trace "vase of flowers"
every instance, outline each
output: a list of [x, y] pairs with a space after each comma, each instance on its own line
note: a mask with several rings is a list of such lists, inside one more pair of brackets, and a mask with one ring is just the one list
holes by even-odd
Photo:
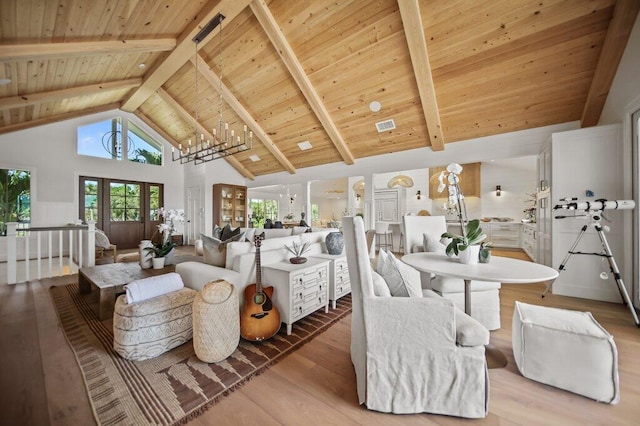
[[[163, 208], [160, 209], [160, 214], [163, 218], [163, 222], [158, 227], [158, 232], [160, 235], [160, 241], [144, 249], [149, 253], [153, 254], [154, 260], [158, 258], [163, 258], [161, 268], [172, 263], [172, 257], [173, 251], [177, 244], [172, 242], [172, 236], [176, 229], [175, 225], [184, 221], [184, 210], [180, 209], [172, 209], [166, 210]], [[161, 261], [154, 261], [154, 268], [157, 269], [156, 266]]]

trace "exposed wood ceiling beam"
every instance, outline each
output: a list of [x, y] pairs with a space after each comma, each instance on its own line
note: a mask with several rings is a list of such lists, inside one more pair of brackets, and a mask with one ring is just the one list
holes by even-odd
[[253, 0], [250, 5], [251, 9], [275, 48], [314, 112], [346, 164], [354, 164], [354, 159], [353, 155], [343, 139], [334, 122], [296, 56], [266, 4], [263, 0]]
[[444, 150], [444, 139], [435, 90], [424, 32], [418, 0], [398, 0], [398, 4], [405, 33], [418, 89], [431, 143], [432, 150], [437, 151]]
[[640, 9], [640, 0], [617, 0], [614, 11], [600, 55], [582, 114], [581, 121], [581, 127], [587, 127], [597, 125], [610, 89], [628, 40], [630, 34]]
[[127, 40], [73, 42], [44, 43], [30, 44], [14, 44], [0, 45], [0, 62], [6, 61], [23, 60], [44, 60], [53, 58], [87, 56], [94, 55], [136, 53], [143, 52], [166, 51], [173, 49], [176, 45], [176, 39], [164, 38], [162, 39]]
[[[200, 57], [198, 70], [213, 87], [218, 91], [222, 91], [223, 98], [241, 119], [254, 133], [267, 149], [286, 170], [292, 174], [296, 174], [296, 169], [288, 159], [277, 147], [270, 137], [254, 119], [251, 115], [231, 92], [225, 84], [221, 82], [219, 78], [208, 65], [205, 60]], [[191, 62], [195, 64], [194, 58], [191, 58]]]
[[[156, 93], [168, 104], [181, 115], [182, 115], [185, 120], [192, 122], [196, 122], [198, 129], [198, 131], [204, 135], [206, 139], [213, 141], [214, 139], [213, 135], [203, 126], [198, 122], [195, 119], [188, 111], [163, 89], [159, 88]], [[222, 157], [242, 175], [248, 179], [255, 180], [255, 176], [238, 161], [232, 154], [231, 156]], [[194, 139], [194, 145], [196, 142]]]
[[113, 103], [95, 107], [52, 116], [35, 120], [26, 121], [26, 122], [12, 124], [7, 126], [0, 127], [0, 134], [3, 134], [15, 131], [23, 130], [29, 128], [44, 125], [88, 115], [120, 108], [120, 102]]
[[47, 92], [35, 93], [24, 95], [0, 98], [0, 110], [9, 109], [64, 99], [112, 91], [132, 88], [140, 86], [142, 79], [138, 78], [134, 78], [124, 80], [93, 84], [84, 86], [75, 87]]
[[[141, 86], [135, 91], [123, 102], [122, 109], [131, 112], [135, 110], [143, 103], [172, 76], [193, 56], [195, 48], [192, 40], [201, 29], [205, 25], [219, 13], [223, 14], [228, 22], [234, 19], [248, 4], [251, 0], [209, 0], [207, 4], [202, 8], [202, 12], [185, 30], [178, 38], [175, 49], [162, 61], [147, 73]], [[206, 44], [214, 36], [213, 32], [198, 44], [198, 49]]]

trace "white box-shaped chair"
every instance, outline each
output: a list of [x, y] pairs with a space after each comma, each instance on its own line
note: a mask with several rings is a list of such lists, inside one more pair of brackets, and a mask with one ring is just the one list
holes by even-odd
[[514, 357], [519, 370], [524, 377], [600, 401], [615, 404], [619, 401], [618, 357], [617, 349], [612, 336], [596, 321], [590, 312], [582, 312], [532, 305], [516, 301], [513, 319], [512, 337]]

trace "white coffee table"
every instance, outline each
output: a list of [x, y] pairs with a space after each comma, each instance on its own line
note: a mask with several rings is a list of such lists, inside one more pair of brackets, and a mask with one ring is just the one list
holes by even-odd
[[[472, 280], [495, 281], [502, 283], [524, 284], [554, 280], [558, 275], [558, 271], [550, 267], [532, 262], [492, 255], [490, 263], [469, 265], [460, 263], [458, 258], [450, 257], [442, 254], [430, 253], [414, 253], [402, 256], [402, 261], [420, 271], [437, 275], [463, 279], [464, 285], [465, 313], [471, 316], [471, 297], [470, 284]], [[506, 357], [495, 347], [487, 346], [487, 360], [491, 367], [506, 366]]]

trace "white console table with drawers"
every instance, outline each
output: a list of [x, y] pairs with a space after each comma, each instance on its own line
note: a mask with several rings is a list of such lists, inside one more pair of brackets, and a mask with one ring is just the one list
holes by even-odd
[[265, 286], [274, 286], [273, 300], [281, 316], [281, 321], [287, 325], [287, 335], [291, 334], [293, 323], [307, 316], [323, 306], [328, 313], [328, 297], [330, 261], [318, 258], [309, 258], [305, 264], [295, 264], [285, 261], [267, 265], [262, 267], [262, 281]]
[[346, 254], [334, 255], [322, 253], [320, 254], [313, 255], [314, 258], [318, 258], [330, 261], [329, 278], [329, 299], [332, 305], [332, 309], [336, 309], [336, 301], [340, 298], [350, 293], [351, 291], [349, 272]]

